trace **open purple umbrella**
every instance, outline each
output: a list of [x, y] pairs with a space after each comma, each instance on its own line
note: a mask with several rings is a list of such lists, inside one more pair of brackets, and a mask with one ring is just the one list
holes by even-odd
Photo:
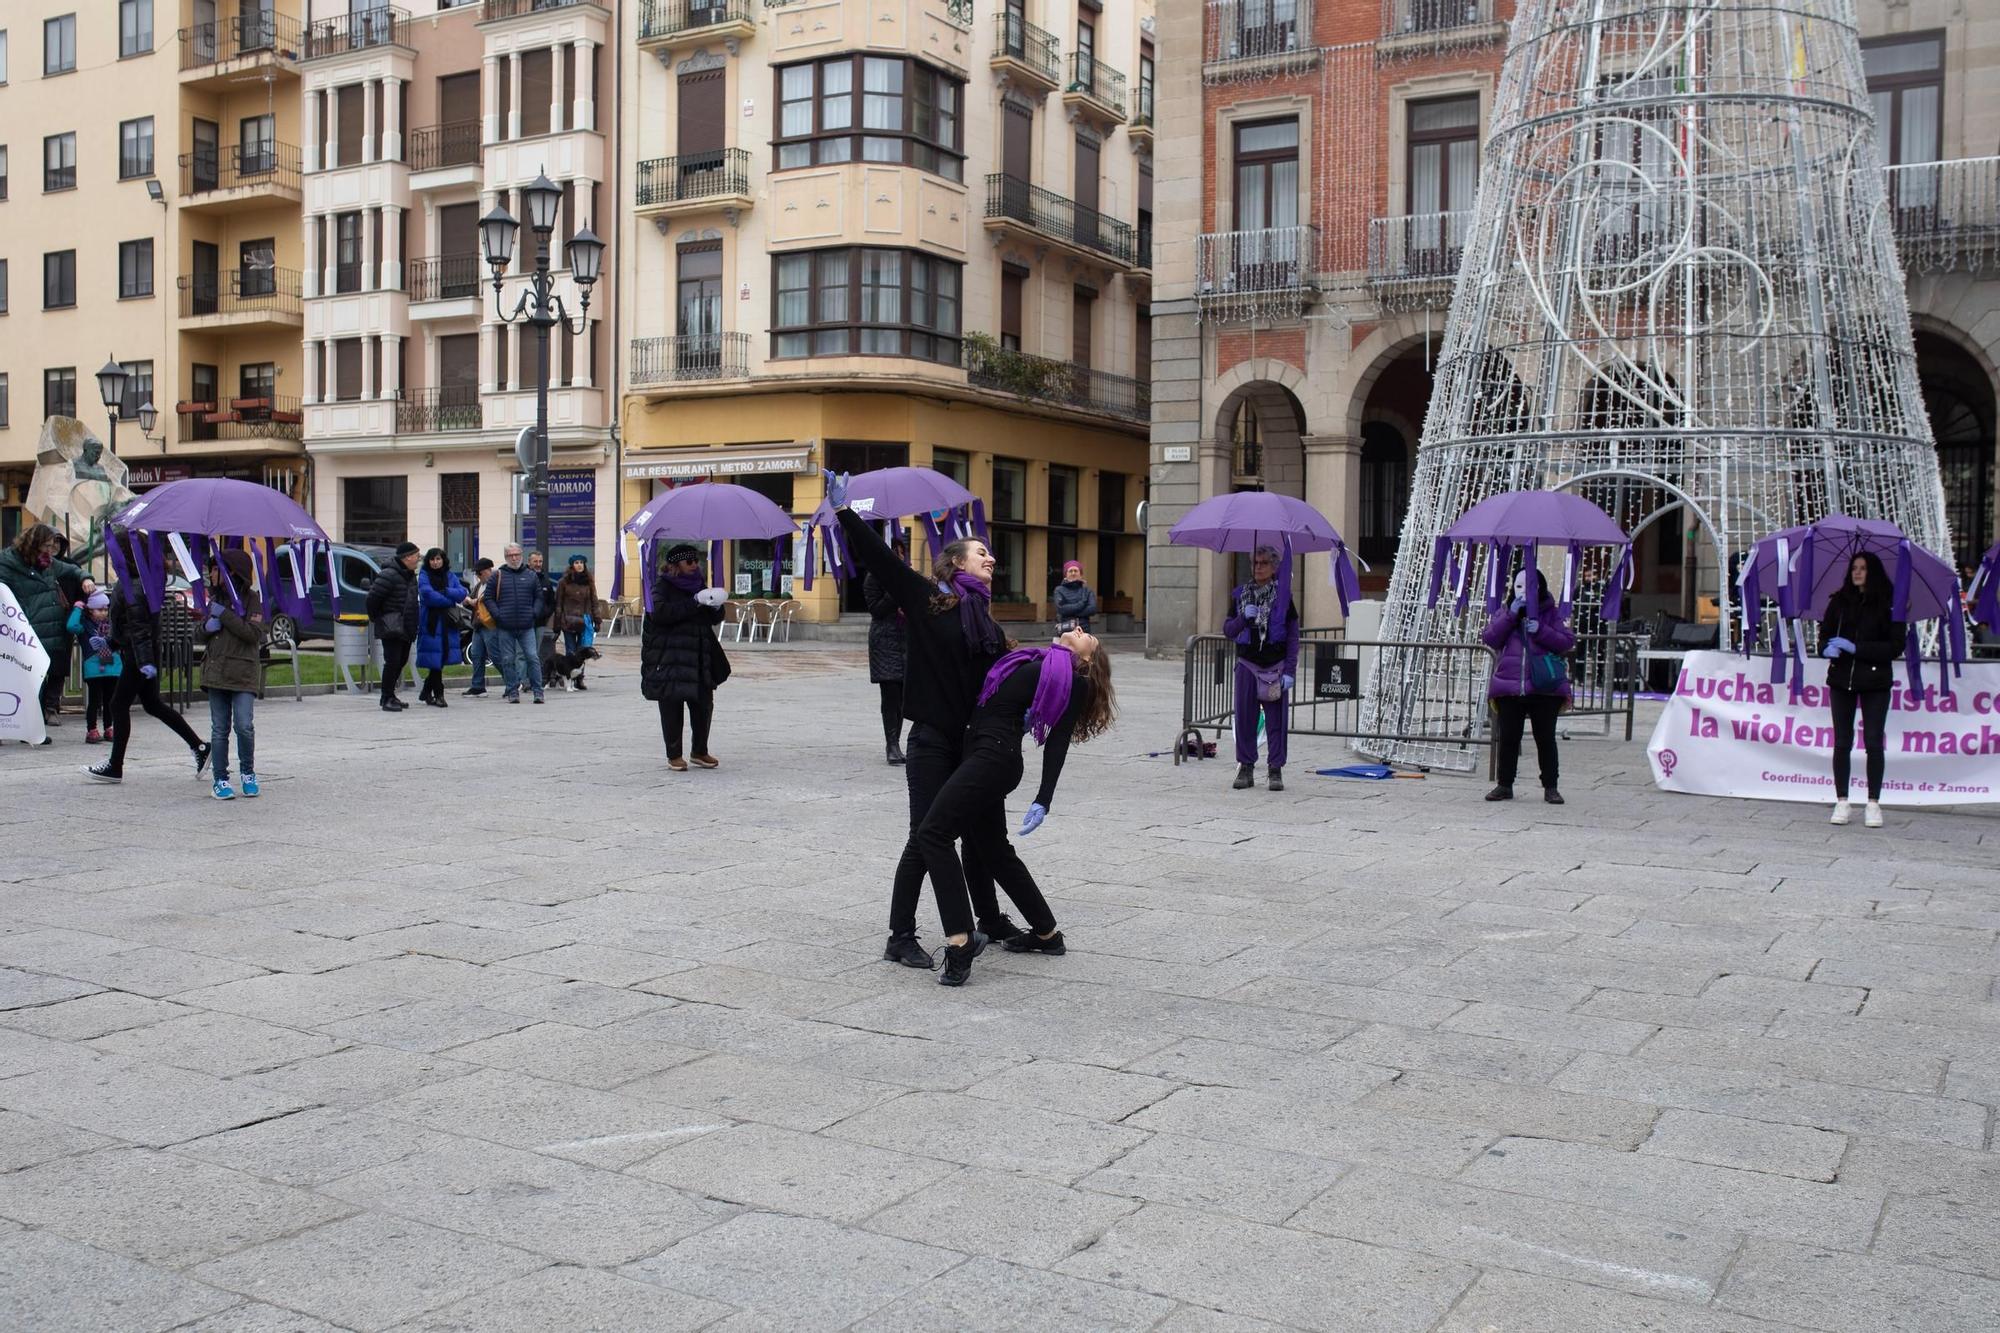
[[1277, 545], [1286, 557], [1279, 571], [1286, 584], [1280, 594], [1289, 596], [1289, 553], [1330, 551], [1329, 581], [1338, 596], [1343, 616], [1347, 614], [1351, 600], [1359, 595], [1358, 581], [1347, 544], [1324, 515], [1305, 501], [1273, 492], [1249, 491], [1216, 495], [1193, 506], [1170, 530], [1169, 542], [1222, 552], [1254, 552], [1259, 545]]
[[1503, 599], [1513, 548], [1523, 549], [1523, 569], [1535, 567], [1540, 545], [1561, 546], [1566, 552], [1559, 601], [1565, 613], [1574, 601], [1575, 577], [1585, 546], [1615, 546], [1623, 549], [1606, 591], [1601, 614], [1608, 622], [1618, 620], [1631, 560], [1630, 537], [1606, 512], [1585, 498], [1563, 491], [1530, 490], [1501, 493], [1475, 504], [1434, 541], [1428, 603], [1435, 606], [1448, 577], [1454, 591], [1457, 611], [1463, 613], [1470, 600], [1471, 547], [1487, 546], [1485, 608], [1491, 614]]
[[[987, 533], [983, 501], [948, 476], [929, 468], [901, 466], [855, 474], [848, 483], [849, 510], [868, 521], [888, 523], [905, 516], [922, 520], [933, 559], [940, 555], [948, 540], [973, 536], [985, 541]], [[854, 573], [840, 541], [834, 511], [823, 501], [814, 513], [806, 533], [805, 574], [808, 589], [817, 563], [814, 544], [816, 531], [823, 530], [824, 549], [829, 571], [838, 579]]]
[[791, 516], [761, 493], [733, 483], [697, 483], [675, 489], [648, 502], [622, 529], [639, 537], [642, 557], [642, 580], [646, 605], [651, 606], [657, 547], [664, 539], [710, 542], [710, 569], [720, 564], [720, 545], [723, 540], [775, 540], [794, 536], [797, 531]]
[[[1757, 607], [1768, 594], [1777, 604], [1779, 624], [1772, 643], [1772, 683], [1784, 681], [1786, 659], [1803, 664], [1797, 622], [1823, 616], [1832, 595], [1844, 584], [1850, 562], [1856, 554], [1872, 553], [1881, 559], [1892, 583], [1891, 619], [1908, 623], [1905, 656], [1912, 690], [1921, 694], [1920, 655], [1914, 621], [1940, 619], [1939, 663], [1966, 661], [1964, 613], [1955, 574], [1948, 562], [1915, 543], [1894, 523], [1835, 514], [1808, 525], [1787, 529], [1758, 540], [1738, 575], [1744, 618], [1744, 651], [1753, 649], [1758, 627]], [[1793, 622], [1789, 643], [1783, 622]]]
[[[316, 560], [323, 554], [334, 611], [338, 613], [338, 582], [334, 575], [331, 539], [306, 510], [289, 497], [268, 486], [230, 478], [191, 478], [168, 482], [129, 502], [108, 520], [108, 527], [127, 536], [137, 569], [128, 569], [120, 542], [108, 542], [112, 562], [121, 580], [135, 577], [155, 610], [164, 603], [168, 553], [171, 549], [190, 571], [189, 581], [197, 607], [206, 609], [205, 585], [198, 572], [219, 549], [245, 549], [252, 554], [267, 601], [303, 620], [312, 616], [309, 597]], [[277, 547], [281, 541], [290, 547], [280, 561]], [[234, 600], [234, 584], [225, 584]]]

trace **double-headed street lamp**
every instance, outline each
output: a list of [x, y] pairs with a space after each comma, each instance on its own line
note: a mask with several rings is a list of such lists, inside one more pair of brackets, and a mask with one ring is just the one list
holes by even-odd
[[566, 263], [582, 296], [574, 330], [560, 297], [554, 293], [550, 262], [550, 242], [563, 191], [543, 173], [523, 191], [536, 246], [534, 270], [511, 315], [500, 307], [504, 273], [512, 260], [519, 223], [499, 204], [480, 221], [483, 250], [491, 268], [497, 320], [506, 325], [524, 320], [537, 329], [537, 410], [534, 459], [530, 482], [536, 525], [536, 547], [548, 571], [550, 542], [548, 402], [550, 329], [560, 325], [568, 336], [580, 336], [585, 329], [591, 290], [598, 278], [605, 245], [587, 225], [565, 242]]

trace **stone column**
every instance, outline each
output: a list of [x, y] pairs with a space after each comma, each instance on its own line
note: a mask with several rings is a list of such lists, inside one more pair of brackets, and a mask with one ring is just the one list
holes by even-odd
[[378, 128], [376, 120], [374, 86], [371, 82], [356, 86], [363, 100], [363, 136], [361, 162], [368, 163], [380, 160], [376, 138]]
[[377, 342], [376, 335], [364, 335], [361, 339], [360, 371], [361, 375], [361, 399], [368, 400], [376, 397], [374, 366], [376, 358], [372, 353], [372, 346]]
[[383, 132], [382, 155], [384, 160], [401, 162], [407, 159], [403, 148], [405, 129], [401, 121], [401, 81], [391, 75], [383, 80], [385, 125]]
[[302, 136], [302, 171], [309, 174], [320, 170], [323, 136], [323, 131], [320, 121], [321, 95], [316, 91], [306, 93], [304, 97]]
[[561, 133], [569, 127], [570, 119], [565, 113], [566, 93], [560, 46], [550, 47], [551, 67], [551, 104], [549, 122], [551, 133]]
[[304, 361], [301, 405], [311, 406], [319, 401], [319, 386], [323, 371], [324, 348], [322, 343], [316, 340], [307, 340], [304, 344]]
[[510, 392], [518, 391], [523, 387], [520, 382], [520, 367], [521, 361], [520, 340], [528, 334], [526, 325], [510, 325], [499, 327], [505, 376], [505, 389]]
[[509, 114], [506, 138], [510, 140], [518, 139], [521, 134], [522, 78], [522, 62], [516, 58], [508, 61], [508, 72], [510, 95], [508, 100]]
[[484, 57], [482, 76], [482, 143], [499, 142], [503, 136], [499, 119], [501, 63], [499, 56], [489, 54]]
[[403, 210], [395, 205], [385, 205], [381, 210], [381, 258], [380, 288], [388, 290], [401, 290], [404, 258], [400, 246], [400, 220]]
[[572, 114], [569, 123], [573, 129], [591, 131], [596, 130], [595, 103], [596, 91], [592, 74], [593, 69], [592, 60], [593, 43], [586, 39], [578, 39], [574, 44], [576, 76], [576, 86], [572, 94]]
[[[1361, 488], [1360, 483], [1361, 440], [1354, 436], [1303, 436], [1306, 473], [1304, 498], [1331, 521], [1337, 531], [1351, 544], [1359, 541]], [[1338, 599], [1327, 582], [1326, 571], [1313, 557], [1314, 574], [1306, 580], [1301, 611], [1310, 626], [1330, 626], [1339, 623]]]
[[402, 336], [394, 334], [382, 334], [381, 338], [382, 382], [380, 393], [383, 398], [396, 399], [401, 391], [400, 359]]

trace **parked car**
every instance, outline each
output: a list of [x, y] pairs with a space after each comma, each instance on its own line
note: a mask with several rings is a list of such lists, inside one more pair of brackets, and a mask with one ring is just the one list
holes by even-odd
[[[335, 568], [339, 583], [340, 611], [344, 616], [362, 613], [366, 597], [379, 570], [394, 558], [394, 549], [390, 546], [334, 544], [333, 551]], [[316, 561], [315, 578], [311, 591], [312, 618], [303, 624], [297, 623], [291, 615], [281, 612], [272, 617], [272, 637], [277, 640], [288, 636], [295, 642], [333, 638], [335, 619], [322, 561]], [[279, 558], [282, 563], [287, 547], [279, 547]]]

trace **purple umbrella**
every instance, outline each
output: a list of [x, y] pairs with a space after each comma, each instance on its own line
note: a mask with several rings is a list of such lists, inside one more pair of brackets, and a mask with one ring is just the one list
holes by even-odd
[[1322, 513], [1302, 500], [1264, 490], [1219, 494], [1193, 506], [1169, 532], [1169, 542], [1223, 552], [1254, 552], [1259, 545], [1278, 545], [1285, 556], [1280, 573], [1287, 582], [1281, 593], [1288, 597], [1290, 552], [1332, 552], [1328, 578], [1337, 593], [1343, 616], [1347, 615], [1351, 600], [1359, 595], [1358, 581], [1346, 543]]
[[[1535, 567], [1540, 544], [1563, 546], [1566, 556], [1559, 601], [1565, 613], [1573, 602], [1575, 577], [1584, 546], [1615, 546], [1623, 549], [1605, 594], [1602, 613], [1607, 622], [1618, 620], [1631, 562], [1630, 538], [1608, 514], [1584, 497], [1561, 491], [1534, 490], [1500, 493], [1476, 504], [1434, 541], [1428, 603], [1434, 606], [1448, 577], [1456, 594], [1456, 611], [1463, 613], [1469, 602], [1472, 546], [1487, 546], [1485, 608], [1490, 614], [1500, 606], [1513, 548], [1523, 547], [1523, 569]], [[1462, 558], [1454, 545], [1461, 543], [1466, 549]]]
[[732, 483], [697, 483], [675, 489], [648, 502], [622, 529], [640, 538], [643, 590], [647, 607], [652, 605], [653, 580], [657, 563], [655, 553], [661, 541], [671, 539], [710, 542], [710, 568], [720, 563], [720, 543], [724, 540], [773, 540], [794, 536], [797, 529], [790, 515], [761, 493]]
[[[1756, 610], [1766, 594], [1776, 601], [1780, 624], [1772, 645], [1772, 682], [1784, 681], [1787, 656], [1798, 666], [1803, 661], [1797, 621], [1822, 617], [1833, 594], [1844, 584], [1853, 555], [1872, 552], [1882, 561], [1892, 584], [1891, 617], [1909, 624], [1905, 653], [1912, 691], [1921, 693], [1919, 651], [1914, 621], [1936, 619], [1945, 621], [1939, 640], [1939, 663], [1966, 661], [1963, 608], [1955, 575], [1947, 561], [1913, 543], [1895, 523], [1835, 514], [1814, 523], [1769, 535], [1755, 543], [1738, 576], [1745, 616], [1744, 647], [1746, 655], [1754, 646], [1759, 620]], [[1787, 620], [1794, 622], [1789, 644], [1782, 623]]]
[[[221, 548], [248, 549], [256, 563], [260, 585], [274, 604], [302, 619], [311, 617], [309, 594], [317, 555], [324, 554], [333, 609], [338, 613], [338, 583], [332, 565], [331, 540], [310, 514], [289, 497], [268, 486], [229, 478], [189, 478], [166, 483], [129, 502], [108, 520], [109, 528], [127, 535], [137, 570], [127, 568], [121, 542], [108, 543], [112, 562], [121, 580], [136, 577], [150, 605], [157, 610], [164, 601], [169, 548], [199, 569]], [[195, 576], [189, 580], [197, 607], [206, 609], [205, 582]], [[291, 547], [281, 563], [276, 549], [281, 540]], [[282, 562], [290, 577], [273, 577]], [[235, 584], [224, 582], [234, 602]]]
[[[983, 501], [949, 477], [932, 469], [906, 466], [880, 469], [855, 475], [849, 480], [849, 510], [867, 520], [887, 523], [908, 515], [922, 519], [933, 560], [940, 554], [949, 539], [974, 536], [985, 541], [987, 534]], [[823, 501], [813, 515], [806, 534], [805, 578], [808, 589], [816, 566], [814, 544], [816, 531], [824, 528], [824, 547], [829, 569], [837, 578], [845, 578], [853, 571], [838, 539], [837, 522], [831, 507]]]

